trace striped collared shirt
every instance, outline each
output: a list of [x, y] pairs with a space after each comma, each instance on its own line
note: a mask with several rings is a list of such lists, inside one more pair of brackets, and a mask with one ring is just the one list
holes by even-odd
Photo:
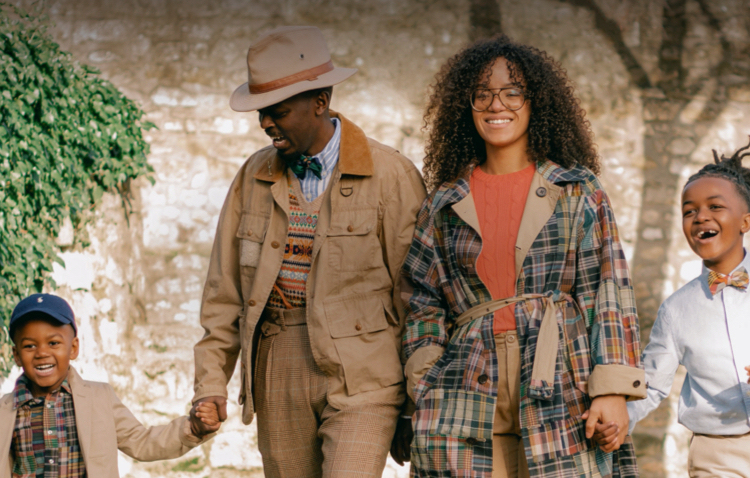
[[305, 198], [309, 202], [313, 201], [324, 192], [331, 178], [339, 157], [339, 153], [341, 137], [341, 127], [338, 118], [330, 118], [335, 127], [335, 131], [332, 137], [324, 149], [312, 157], [318, 159], [322, 167], [320, 180], [313, 174], [306, 174], [304, 179], [300, 180], [300, 185]]
[[82, 478], [86, 476], [86, 470], [77, 434], [72, 394], [67, 379], [63, 381], [61, 387], [45, 396], [35, 398], [30, 391], [30, 381], [23, 375], [17, 380], [14, 392], [14, 407], [17, 411], [11, 446], [14, 464], [12, 471], [12, 478]]

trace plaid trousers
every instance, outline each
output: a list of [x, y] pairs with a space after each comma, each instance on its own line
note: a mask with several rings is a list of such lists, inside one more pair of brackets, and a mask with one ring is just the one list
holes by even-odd
[[400, 405], [395, 403], [375, 403], [338, 410], [327, 403], [328, 380], [314, 360], [303, 309], [287, 310], [274, 310], [275, 314], [266, 313], [259, 340], [256, 366], [254, 372], [255, 406], [258, 417], [258, 445], [262, 456], [265, 476], [271, 478], [334, 478], [381, 477], [395, 431]]

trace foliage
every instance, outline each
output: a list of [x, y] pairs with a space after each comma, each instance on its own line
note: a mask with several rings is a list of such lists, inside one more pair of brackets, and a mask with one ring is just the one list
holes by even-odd
[[7, 375], [10, 367], [10, 347], [7, 326], [14, 305], [23, 297], [42, 290], [45, 283], [55, 287], [49, 275], [55, 261], [63, 265], [54, 242], [61, 226], [68, 218], [75, 228], [79, 244], [82, 230], [105, 191], [115, 191], [127, 196], [130, 180], [145, 175], [153, 184], [152, 169], [146, 158], [149, 148], [141, 133], [154, 125], [140, 121], [144, 113], [109, 82], [100, 78], [97, 70], [77, 63], [53, 41], [42, 18], [33, 16], [17, 8], [0, 3], [0, 317], [0, 377]]

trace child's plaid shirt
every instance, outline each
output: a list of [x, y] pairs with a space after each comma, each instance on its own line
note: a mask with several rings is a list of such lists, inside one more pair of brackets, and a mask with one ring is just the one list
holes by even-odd
[[[593, 173], [580, 165], [567, 170], [549, 161], [537, 165], [538, 180], [547, 187], [532, 187], [529, 194], [544, 197], [554, 188], [560, 195], [549, 212], [539, 211], [542, 226], [524, 258], [517, 281], [517, 294], [545, 294], [567, 302], [558, 311], [559, 340], [554, 384], [530, 383], [544, 303], [543, 299], [530, 299], [515, 306], [522, 355], [520, 421], [531, 477], [536, 477], [637, 476], [633, 446], [629, 440], [614, 454], [604, 454], [585, 438], [585, 424], [580, 415], [590, 407], [594, 373], [614, 379], [617, 383], [630, 385], [636, 397], [646, 390], [640, 363], [639, 332], [632, 284], [609, 201]], [[412, 476], [472, 478], [492, 476], [492, 428], [496, 395], [497, 366], [491, 315], [456, 329], [453, 321], [466, 310], [493, 299], [477, 273], [476, 262], [481, 249], [481, 237], [452, 207], [469, 196], [468, 174], [440, 186], [427, 198], [417, 220], [414, 238], [403, 268], [402, 294], [408, 312], [403, 345], [408, 376], [411, 361], [420, 370], [422, 358], [430, 348], [444, 351], [417, 384], [414, 392], [417, 409], [413, 424], [415, 436], [412, 445]], [[600, 394], [629, 394], [610, 390]], [[490, 379], [479, 381], [481, 375]]]
[[12, 439], [11, 452], [14, 457], [12, 478], [81, 478], [87, 475], [77, 433], [72, 393], [66, 378], [60, 388], [43, 397], [34, 398], [31, 392], [28, 378], [23, 374], [17, 381], [14, 392], [14, 407], [17, 413]]

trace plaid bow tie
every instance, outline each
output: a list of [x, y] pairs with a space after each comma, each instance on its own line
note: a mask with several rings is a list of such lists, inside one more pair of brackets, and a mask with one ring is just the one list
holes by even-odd
[[735, 287], [742, 290], [746, 290], [750, 281], [746, 268], [742, 267], [733, 272], [729, 275], [722, 274], [714, 271], [709, 271], [708, 280], [708, 285], [711, 292], [714, 296], [724, 288], [724, 287], [729, 286]]
[[300, 180], [304, 179], [308, 170], [309, 170], [319, 179], [321, 180], [322, 166], [317, 157], [312, 157], [301, 155], [300, 158], [295, 161], [289, 161], [287, 164], [292, 171]]

